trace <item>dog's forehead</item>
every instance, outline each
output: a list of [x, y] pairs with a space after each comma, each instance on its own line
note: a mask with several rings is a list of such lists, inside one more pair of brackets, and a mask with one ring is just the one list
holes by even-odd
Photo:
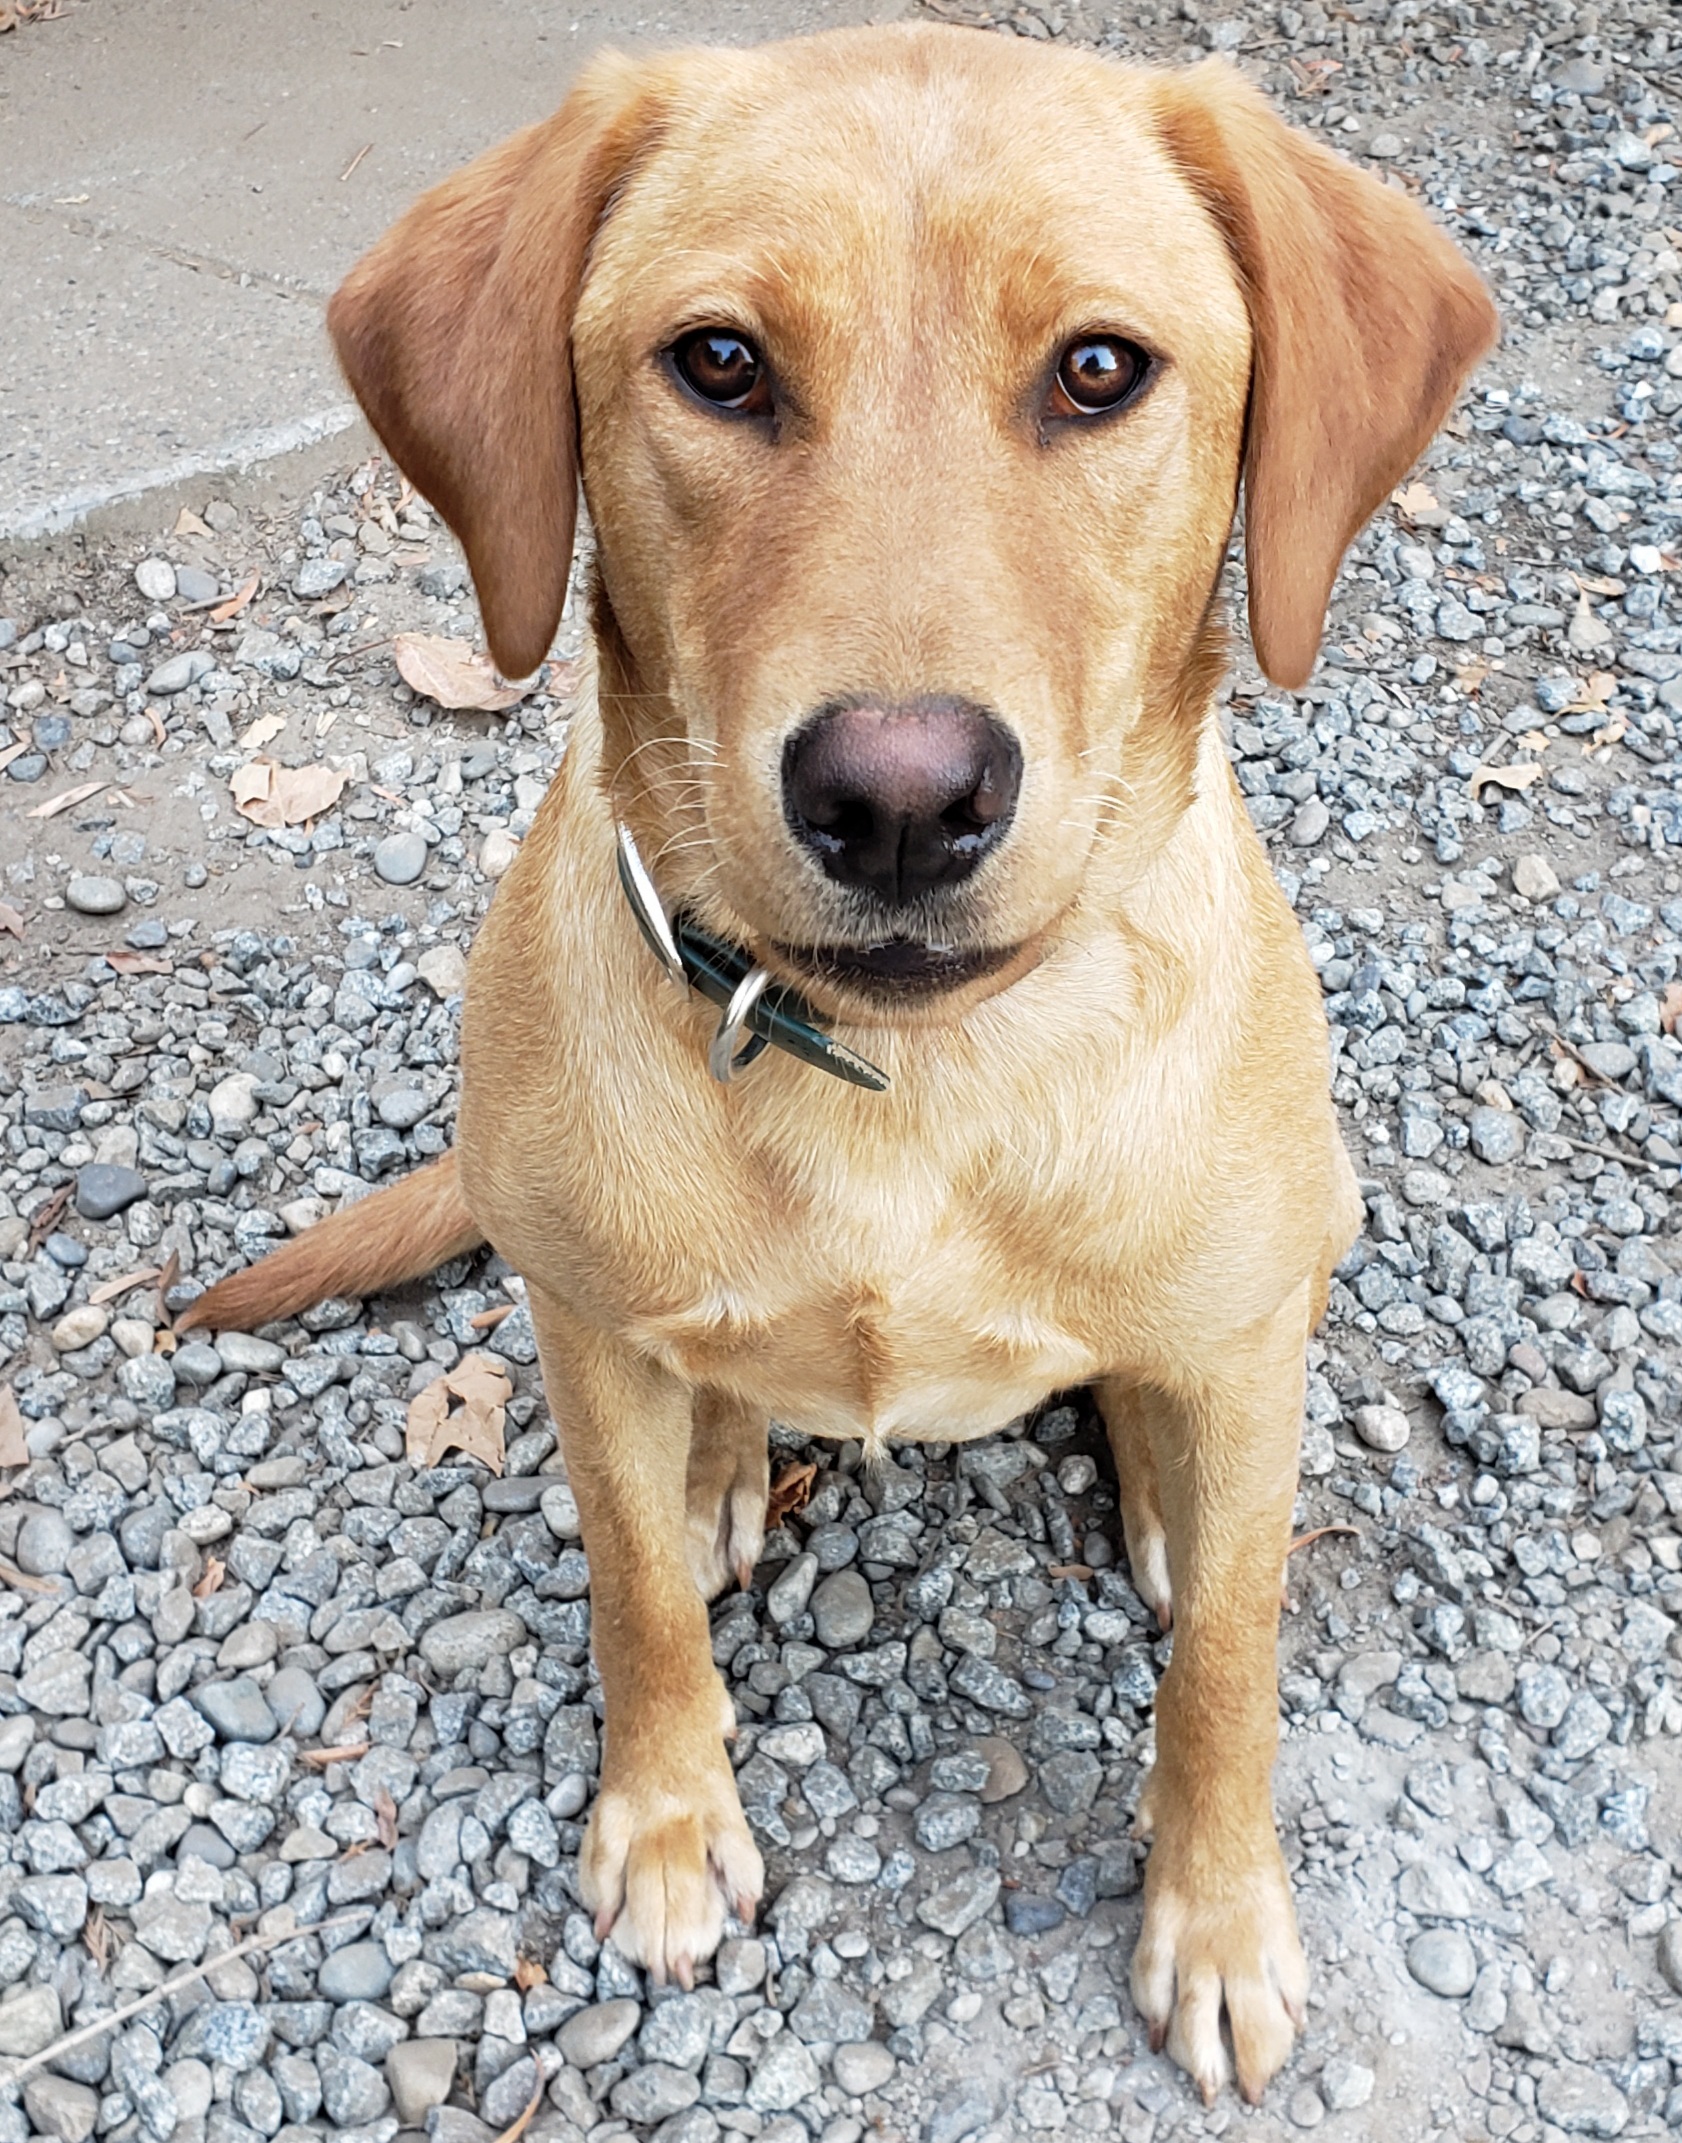
[[1218, 229], [1156, 130], [1152, 76], [1085, 56], [1041, 52], [1016, 40], [926, 30], [843, 33], [743, 53], [695, 55], [597, 239], [591, 282], [606, 281], [626, 323], [732, 298], [773, 316], [793, 305], [815, 319], [829, 307], [968, 313], [1096, 325], [1119, 306], [1130, 317], [1110, 323], [1196, 338], [1244, 326], [1237, 282]]

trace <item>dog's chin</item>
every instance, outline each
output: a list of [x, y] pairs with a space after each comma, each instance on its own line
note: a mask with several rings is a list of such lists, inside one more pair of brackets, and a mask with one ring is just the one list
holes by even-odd
[[802, 989], [814, 986], [823, 996], [866, 1003], [876, 1016], [891, 1015], [896, 1006], [928, 1012], [946, 999], [969, 994], [977, 984], [1003, 984], [1022, 961], [1025, 949], [1022, 945], [957, 947], [910, 939], [890, 939], [872, 945], [774, 946], [778, 964], [791, 970]]

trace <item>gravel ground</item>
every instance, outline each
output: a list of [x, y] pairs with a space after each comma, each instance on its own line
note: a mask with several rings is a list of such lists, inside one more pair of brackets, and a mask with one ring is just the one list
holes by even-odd
[[[1547, 2140], [1682, 2127], [1682, 1761], [1682, 1242], [1682, 744], [1682, 302], [1682, 26], [1660, 6], [1304, 5], [1211, 20], [1147, 3], [1123, 28], [1094, 8], [1018, 9], [998, 26], [1166, 60], [1229, 51], [1291, 111], [1432, 204], [1492, 276], [1508, 331], [1462, 414], [1350, 560], [1317, 680], [1293, 697], [1236, 663], [1229, 715], [1239, 776], [1324, 976], [1336, 1088], [1369, 1213], [1313, 1353], [1300, 1525], [1284, 1639], [1278, 1801], [1315, 1980], [1307, 2036], [1261, 2112], [1207, 2111], [1143, 2041], [1124, 1992], [1139, 1869], [1128, 1835], [1165, 1648], [1117, 1564], [1114, 1482], [1093, 1414], [1077, 1397], [1010, 1437], [862, 1472], [856, 1447], [815, 1449], [812, 1499], [773, 1536], [753, 1591], [718, 1603], [714, 1639], [743, 1720], [739, 1782], [772, 1867], [764, 1928], [728, 1943], [695, 1993], [658, 1995], [590, 1934], [573, 1871], [598, 1748], [586, 1578], [516, 1277], [493, 1258], [376, 1305], [334, 1304], [262, 1335], [168, 1348], [166, 1309], [287, 1230], [448, 1144], [462, 954], [563, 743], [569, 667], [508, 716], [439, 716], [395, 680], [394, 631], [474, 632], [475, 611], [456, 552], [380, 463], [295, 500], [228, 483], [149, 535], [69, 538], [6, 558], [0, 584], [0, 902], [0, 1186], [0, 1356], [30, 1452], [0, 1509], [0, 2073], [203, 1960], [191, 1988], [0, 2090], [0, 2135], [227, 2143], [321, 2135], [487, 2143], [540, 2098], [533, 2143], [1015, 2139], [1034, 2134]], [[507, 1475], [405, 1462], [405, 1403], [470, 1348], [488, 1345], [513, 1378]], [[228, 792], [254, 722], [282, 769], [328, 759], [349, 779], [312, 829], [249, 826]], [[256, 573], [260, 592], [223, 627], [208, 607]]]

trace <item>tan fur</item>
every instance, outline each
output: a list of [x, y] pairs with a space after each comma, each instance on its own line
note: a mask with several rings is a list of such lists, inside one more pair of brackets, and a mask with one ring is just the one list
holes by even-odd
[[[655, 1972], [686, 1978], [762, 1881], [727, 1763], [702, 1597], [760, 1551], [767, 1418], [866, 1442], [984, 1435], [1068, 1384], [1094, 1382], [1118, 1453], [1127, 1544], [1141, 1590], [1177, 1633], [1141, 1821], [1154, 1835], [1133, 1991], [1153, 2029], [1211, 2098], [1230, 2071], [1252, 2099], [1287, 2055], [1307, 1981], [1270, 1809], [1276, 1610], [1296, 1472], [1305, 1341], [1360, 1209], [1327, 1096], [1320, 992], [1227, 767], [1211, 699], [1223, 645], [1209, 610], [1241, 479], [1247, 487], [1250, 621], [1263, 664], [1288, 684], [1307, 675], [1342, 547], [1422, 446], [1494, 330], [1482, 285], [1415, 207], [1289, 131], [1222, 65], [1169, 78], [956, 31], [909, 27], [592, 68], [560, 113], [428, 195], [354, 273], [331, 312], [346, 371], [390, 447], [463, 535], [498, 659], [529, 668], [554, 629], [569, 560], [574, 448], [598, 538], [595, 674], [555, 781], [474, 947], [467, 994], [458, 1191], [436, 1170], [360, 1207], [202, 1301], [195, 1322], [274, 1315], [319, 1287], [373, 1286], [482, 1234], [523, 1273], [593, 1572], [594, 1641], [608, 1709], [603, 1781], [581, 1869], [604, 1930]], [[815, 706], [858, 692], [958, 694], [1000, 711], [1022, 742], [1025, 782], [1008, 841], [940, 917], [959, 942], [1021, 948], [988, 980], [933, 999], [870, 998], [790, 970], [773, 947], [861, 940], [870, 918], [790, 840], [777, 787], [783, 741]], [[614, 881], [614, 816], [629, 822], [664, 894], [792, 978], [893, 1085], [868, 1095], [773, 1053], [730, 1089], [705, 1075], [713, 1012], [662, 977]], [[1042, 433], [1037, 398], [1064, 342], [1102, 327], [1134, 336], [1163, 360], [1151, 392], [1118, 422]], [[753, 335], [782, 382], [777, 431], [725, 422], [676, 390], [658, 355], [685, 328], [716, 323]]]

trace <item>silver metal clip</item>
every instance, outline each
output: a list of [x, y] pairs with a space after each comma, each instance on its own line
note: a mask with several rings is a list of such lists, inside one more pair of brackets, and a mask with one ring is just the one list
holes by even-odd
[[719, 1083], [730, 1084], [744, 1066], [744, 1058], [738, 1054], [753, 1009], [773, 980], [770, 970], [757, 965], [746, 974], [733, 992], [708, 1051], [708, 1063], [711, 1074]]
[[671, 925], [656, 888], [628, 826], [623, 821], [616, 821], [616, 834], [622, 883], [645, 935], [656, 950], [668, 972], [681, 989], [687, 989], [687, 977]]

